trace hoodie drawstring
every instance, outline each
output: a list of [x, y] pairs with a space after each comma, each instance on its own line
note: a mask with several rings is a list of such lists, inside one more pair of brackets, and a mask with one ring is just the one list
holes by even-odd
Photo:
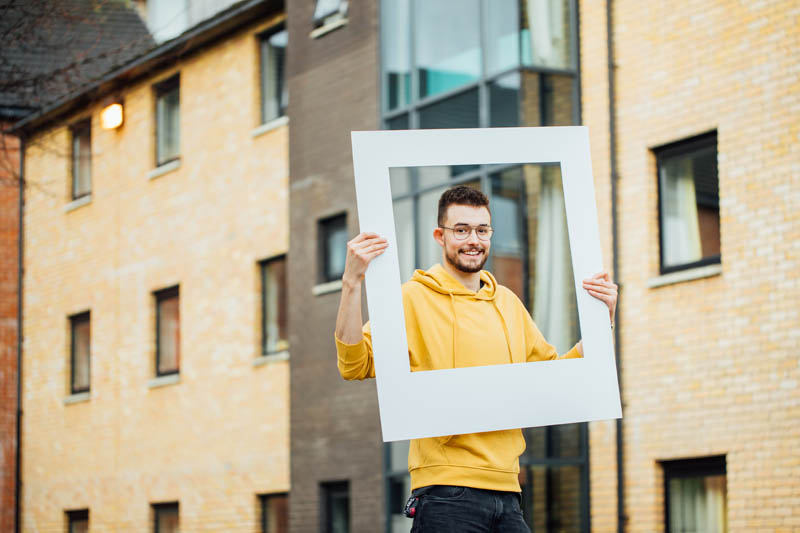
[[511, 348], [510, 336], [509, 334], [507, 325], [502, 314], [497, 306], [495, 299], [491, 299], [492, 303], [500, 318], [503, 328], [507, 345], [509, 356], [509, 363], [513, 363], [513, 354]]

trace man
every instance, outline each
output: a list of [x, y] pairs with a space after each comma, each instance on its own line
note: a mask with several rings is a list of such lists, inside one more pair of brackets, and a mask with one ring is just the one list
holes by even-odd
[[[491, 248], [491, 217], [487, 196], [467, 186], [456, 186], [445, 191], [439, 200], [438, 225], [432, 235], [442, 248], [442, 263], [426, 271], [417, 270], [402, 289], [411, 371], [549, 360], [559, 358], [555, 348], [547, 343], [535, 325], [528, 311], [512, 291], [498, 284], [489, 272], [482, 270]], [[529, 532], [520, 511], [519, 457], [526, 447], [521, 429], [411, 440], [408, 461], [413, 493], [406, 508], [413, 508], [414, 524], [411, 532]], [[363, 379], [375, 376], [369, 323], [362, 327], [361, 306], [361, 284], [370, 261], [384, 252], [388, 245], [387, 240], [374, 233], [364, 232], [349, 241], [335, 335], [340, 374], [346, 379]], [[611, 282], [607, 273], [600, 273], [583, 282], [583, 287], [607, 305], [612, 323], [617, 299], [617, 286]], [[578, 358], [584, 355], [580, 340], [563, 358]]]

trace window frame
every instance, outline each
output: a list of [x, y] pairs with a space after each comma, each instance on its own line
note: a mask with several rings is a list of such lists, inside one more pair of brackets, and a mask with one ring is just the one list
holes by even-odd
[[660, 461], [663, 471], [664, 510], [665, 532], [669, 533], [671, 524], [670, 519], [670, 491], [669, 487], [671, 479], [709, 477], [721, 475], [725, 477], [726, 489], [727, 494], [727, 463], [725, 455], [718, 455], [705, 457], [682, 459]]
[[[261, 32], [256, 35], [258, 45], [259, 67], [259, 111], [260, 121], [259, 125], [267, 124], [273, 121], [286, 116], [288, 108], [288, 79], [286, 75], [286, 57], [288, 46], [284, 48], [284, 55], [282, 69], [282, 83], [280, 87], [281, 94], [278, 95], [278, 114], [274, 117], [267, 119], [265, 116], [265, 107], [264, 60], [263, 56], [264, 50], [264, 43], [268, 41], [272, 36], [284, 31], [288, 32], [287, 23], [283, 21]], [[283, 106], [282, 101], [285, 93], [287, 96], [287, 106]]]
[[[288, 271], [286, 271], [288, 264], [288, 259], [287, 254], [282, 254], [270, 257], [259, 262], [260, 285], [261, 315], [261, 345], [260, 349], [262, 357], [284, 352], [288, 350], [288, 330], [286, 339], [278, 339], [278, 343], [282, 340], [286, 340], [287, 348], [270, 351], [267, 348], [267, 289], [266, 285], [267, 277], [267, 270], [271, 264], [283, 261], [285, 272], [288, 279]], [[286, 311], [288, 315], [288, 282], [280, 289], [284, 292], [284, 296], [287, 300], [287, 307]], [[287, 315], [286, 319], [288, 324], [288, 317]]]
[[314, 27], [321, 27], [336, 21], [347, 18], [349, 8], [349, 4], [348, 0], [336, 0], [336, 8], [331, 10], [318, 13], [320, 2], [324, 2], [326, 0], [315, 0], [314, 6], [314, 10], [312, 13], [312, 19]]
[[[683, 156], [702, 149], [713, 147], [718, 161], [719, 154], [717, 136], [717, 131], [715, 130], [657, 147], [652, 150], [656, 159], [657, 207], [659, 242], [659, 271], [661, 275], [692, 269], [715, 264], [721, 264], [721, 253], [703, 257], [699, 260], [677, 265], [664, 266], [665, 250], [663, 220], [664, 209], [663, 204], [663, 193], [661, 179], [661, 168], [665, 160]], [[717, 206], [719, 209], [719, 171], [717, 163]], [[721, 220], [720, 222], [720, 246], [721, 244]]]
[[331, 232], [328, 225], [342, 219], [345, 230], [347, 232], [347, 212], [345, 211], [318, 219], [317, 225], [318, 245], [318, 253], [319, 257], [318, 264], [318, 283], [327, 283], [340, 280], [343, 274], [343, 270], [338, 276], [328, 277], [328, 270], [329, 247], [328, 238]]
[[[154, 99], [155, 106], [154, 111], [154, 128], [155, 132], [154, 141], [154, 151], [156, 167], [160, 167], [174, 161], [179, 160], [181, 156], [180, 143], [180, 73], [177, 73], [153, 85]], [[160, 159], [159, 148], [160, 131], [159, 124], [159, 116], [158, 105], [159, 99], [164, 97], [173, 91], [177, 91], [178, 97], [178, 149], [176, 155], [164, 159]]]
[[81, 509], [77, 510], [71, 510], [65, 511], [66, 516], [67, 528], [66, 528], [68, 533], [74, 533], [73, 527], [75, 522], [85, 520], [88, 527], [89, 521], [89, 509]]
[[[92, 184], [91, 180], [92, 176], [91, 167], [92, 155], [91, 144], [91, 118], [88, 117], [77, 122], [70, 126], [71, 154], [71, 200], [75, 200], [92, 195]], [[88, 156], [88, 174], [87, 178], [88, 184], [88, 191], [78, 194], [76, 191], [78, 181], [80, 164], [76, 164], [76, 159], [80, 158], [80, 153], [76, 154], [75, 145], [76, 141], [80, 143], [80, 135], [86, 132], [86, 137]]]
[[287, 520], [288, 525], [288, 502], [289, 492], [276, 492], [274, 493], [265, 493], [257, 495], [259, 506], [259, 524], [261, 533], [267, 533], [268, 529], [267, 526], [268, 512], [267, 514], [268, 501], [272, 498], [286, 498]]
[[[155, 341], [155, 373], [157, 377], [180, 374], [180, 286], [177, 285], [156, 291], [153, 293], [155, 300], [155, 334], [156, 332]], [[161, 347], [161, 329], [160, 325], [161, 321], [161, 310], [160, 305], [162, 301], [175, 297], [178, 301], [178, 322], [179, 340], [177, 348], [176, 361], [176, 369], [162, 372], [160, 369]]]
[[161, 533], [159, 530], [159, 514], [161, 511], [170, 510], [174, 509], [178, 517], [178, 524], [180, 524], [180, 506], [178, 500], [173, 502], [153, 503], [151, 507], [153, 515], [153, 533]]
[[[82, 312], [69, 316], [70, 328], [70, 394], [89, 393], [91, 389], [91, 310]], [[84, 388], [75, 388], [76, 351], [76, 339], [75, 330], [76, 326], [85, 322], [89, 324], [89, 353], [87, 354], [88, 380], [88, 385]]]
[[347, 498], [348, 531], [352, 529], [351, 527], [352, 511], [351, 513], [352, 501], [350, 494], [350, 480], [321, 482], [319, 486], [321, 494], [320, 503], [320, 533], [332, 533], [332, 524], [331, 520], [332, 516], [332, 505], [333, 497], [338, 495], [345, 494]]

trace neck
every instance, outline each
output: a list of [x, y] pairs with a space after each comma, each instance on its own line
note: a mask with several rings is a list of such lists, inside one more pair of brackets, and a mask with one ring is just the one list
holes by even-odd
[[454, 278], [462, 284], [466, 288], [477, 293], [480, 288], [480, 272], [470, 273], [464, 272], [455, 268], [443, 257], [442, 265], [445, 270]]

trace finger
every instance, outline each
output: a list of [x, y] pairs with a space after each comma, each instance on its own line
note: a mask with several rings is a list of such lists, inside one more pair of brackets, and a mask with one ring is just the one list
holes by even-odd
[[348, 242], [347, 244], [360, 242], [366, 239], [377, 238], [381, 237], [376, 233], [372, 232], [361, 232]]
[[350, 241], [349, 245], [352, 249], [356, 250], [367, 247], [373, 245], [377, 243], [389, 243], [385, 238], [377, 237], [367, 239], [356, 242]]
[[614, 299], [607, 295], [606, 294], [591, 290], [588, 290], [589, 294], [598, 299], [602, 301], [608, 305], [612, 305], [614, 301]]
[[380, 255], [385, 252], [385, 248], [381, 249], [379, 249], [370, 253], [366, 255], [366, 260], [370, 261], [379, 255]]
[[359, 250], [358, 255], [365, 256], [377, 250], [383, 250], [388, 247], [388, 244], [383, 243], [377, 243]]

